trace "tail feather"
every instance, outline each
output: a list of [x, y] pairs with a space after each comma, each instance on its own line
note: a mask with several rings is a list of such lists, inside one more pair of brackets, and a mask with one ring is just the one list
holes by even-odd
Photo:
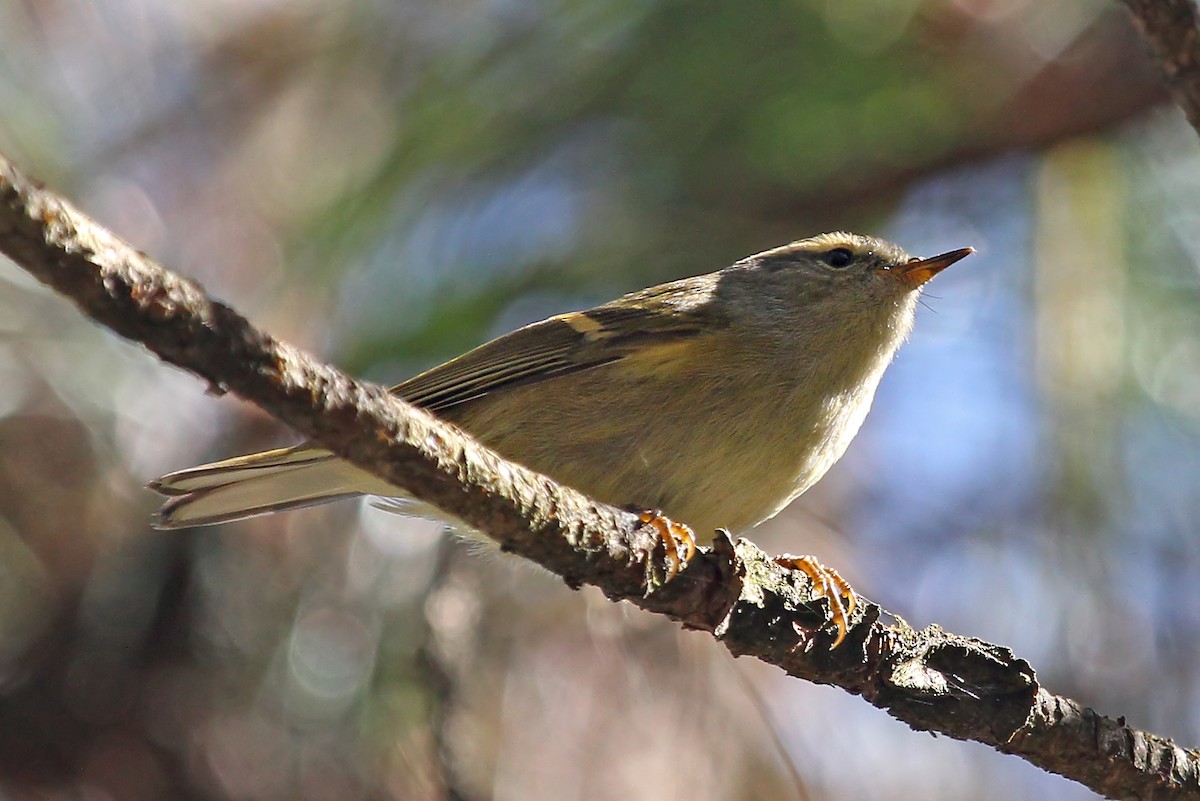
[[169, 474], [152, 483], [149, 488], [171, 497], [160, 510], [154, 522], [155, 528], [168, 529], [222, 523], [268, 513], [325, 503], [366, 494], [397, 496], [403, 492], [323, 450], [304, 445], [238, 457]]
[[295, 446], [235, 457], [170, 473], [152, 482], [148, 488], [165, 495], [185, 495], [193, 492], [206, 490], [241, 480], [258, 478], [333, 459], [332, 454], [324, 450], [302, 446]]

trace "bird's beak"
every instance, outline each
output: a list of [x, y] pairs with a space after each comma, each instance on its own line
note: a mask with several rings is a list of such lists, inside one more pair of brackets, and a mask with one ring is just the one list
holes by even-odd
[[952, 264], [975, 252], [973, 248], [966, 247], [923, 259], [913, 259], [907, 263], [891, 270], [892, 274], [913, 289], [919, 288], [940, 272]]

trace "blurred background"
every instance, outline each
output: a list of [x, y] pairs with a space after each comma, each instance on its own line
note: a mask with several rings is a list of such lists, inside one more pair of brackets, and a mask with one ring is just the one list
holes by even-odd
[[[515, 326], [671, 278], [713, 270], [753, 252], [838, 227], [885, 236], [923, 255], [972, 244], [980, 252], [937, 279], [855, 445], [819, 486], [750, 536], [767, 550], [818, 554], [866, 595], [909, 620], [1008, 644], [1037, 667], [1047, 688], [1192, 746], [1200, 732], [1200, 150], [1119, 5], [1106, 0], [741, 0], [185, 0], [0, 0], [0, 149], [130, 241], [236, 306], [272, 332], [365, 377], [392, 383]], [[981, 746], [918, 734], [846, 693], [788, 679], [773, 667], [732, 658], [708, 637], [564, 584], [538, 569], [443, 535], [437, 526], [349, 503], [208, 529], [154, 533], [147, 481], [169, 470], [294, 439], [281, 425], [86, 322], [72, 306], [0, 262], [0, 794], [7, 798], [150, 799], [926, 799], [1093, 798], [1089, 791]]]

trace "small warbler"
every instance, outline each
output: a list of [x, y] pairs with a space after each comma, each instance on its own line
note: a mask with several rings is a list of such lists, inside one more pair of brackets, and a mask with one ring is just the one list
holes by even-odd
[[[394, 387], [395, 394], [452, 422], [504, 456], [612, 505], [654, 511], [643, 518], [658, 527], [675, 569], [680, 558], [673, 538], [693, 549], [690, 532], [670, 519], [710, 532], [720, 527], [741, 532], [771, 517], [818, 480], [841, 457], [866, 416], [882, 374], [910, 330], [920, 289], [935, 274], [974, 251], [968, 247], [925, 259], [912, 258], [893, 243], [840, 231], [816, 236], [750, 256], [722, 270], [641, 290], [588, 310], [556, 316], [511, 332]], [[203, 465], [163, 476], [150, 487], [170, 497], [155, 522], [160, 529], [206, 525], [363, 495], [403, 501], [405, 492], [315, 446], [303, 444]], [[785, 560], [813, 577], [819, 594], [829, 597], [841, 640], [847, 612], [835, 609], [843, 595], [855, 602], [848, 584], [807, 556]]]

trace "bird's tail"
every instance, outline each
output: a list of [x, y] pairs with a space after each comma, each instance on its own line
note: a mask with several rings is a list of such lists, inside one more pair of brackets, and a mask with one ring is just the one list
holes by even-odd
[[237, 457], [168, 474], [150, 484], [150, 489], [171, 497], [160, 510], [154, 522], [155, 528], [170, 529], [221, 523], [268, 513], [325, 503], [366, 494], [401, 495], [402, 491], [336, 457], [327, 450], [301, 445]]

